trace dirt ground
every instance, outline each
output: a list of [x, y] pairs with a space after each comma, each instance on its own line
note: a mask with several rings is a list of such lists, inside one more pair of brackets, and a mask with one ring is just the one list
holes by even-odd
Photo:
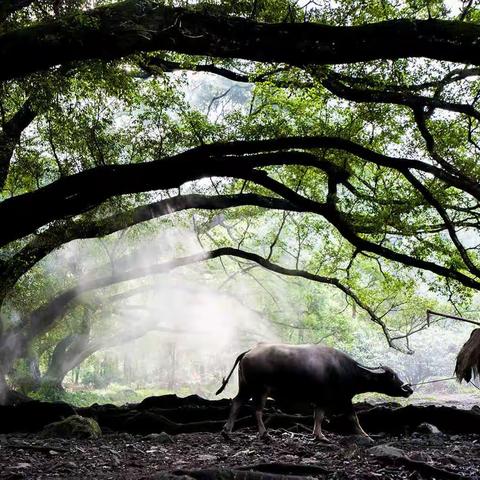
[[[34, 434], [6, 434], [0, 436], [0, 479], [44, 479], [48, 478], [85, 479], [89, 478], [108, 479], [145, 479], [162, 478], [162, 473], [210, 468], [228, 468], [261, 464], [279, 463], [301, 465], [314, 465], [325, 469], [324, 474], [320, 471], [307, 473], [309, 478], [366, 480], [371, 479], [407, 479], [442, 478], [430, 473], [420, 473], [414, 465], [399, 465], [394, 461], [373, 456], [369, 451], [370, 445], [360, 445], [354, 441], [353, 437], [328, 434], [331, 444], [325, 445], [313, 440], [309, 433], [272, 430], [267, 441], [260, 440], [253, 429], [248, 428], [233, 433], [230, 442], [217, 433], [180, 434], [171, 437], [171, 443], [160, 434], [140, 436], [123, 433], [117, 434], [107, 434], [96, 440], [78, 440], [44, 439]], [[428, 464], [459, 475], [442, 477], [480, 479], [480, 435], [413, 434], [408, 436], [374, 436], [375, 445], [387, 444], [401, 449], [421, 465]]]

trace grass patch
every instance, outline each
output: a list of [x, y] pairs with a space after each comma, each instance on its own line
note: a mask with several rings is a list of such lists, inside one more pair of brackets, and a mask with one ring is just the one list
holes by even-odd
[[[142, 389], [134, 389], [119, 385], [111, 385], [109, 388], [92, 390], [87, 389], [74, 391], [67, 388], [63, 391], [47, 387], [43, 387], [29, 396], [34, 399], [44, 401], [63, 401], [78, 407], [86, 407], [95, 403], [102, 404], [112, 404], [120, 406], [129, 403], [140, 403], [145, 397], [163, 395], [174, 392], [163, 389], [146, 388]], [[175, 392], [180, 396], [183, 392]]]

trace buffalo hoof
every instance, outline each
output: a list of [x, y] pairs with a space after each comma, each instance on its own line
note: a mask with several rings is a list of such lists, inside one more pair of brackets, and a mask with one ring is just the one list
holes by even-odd
[[315, 435], [314, 438], [316, 442], [324, 444], [331, 444], [332, 442], [326, 436], [322, 434], [323, 435]]
[[259, 435], [260, 440], [261, 440], [265, 443], [270, 443], [274, 440], [273, 439], [268, 432], [264, 432], [263, 434]]
[[228, 430], [223, 429], [221, 432], [222, 437], [227, 441], [229, 442], [233, 442], [233, 441], [230, 435], [231, 432], [226, 431]]

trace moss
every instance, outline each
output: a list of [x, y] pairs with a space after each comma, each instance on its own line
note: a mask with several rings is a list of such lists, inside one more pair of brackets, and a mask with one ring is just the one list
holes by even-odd
[[72, 415], [58, 422], [55, 422], [45, 426], [41, 433], [41, 436], [46, 437], [77, 438], [96, 438], [102, 435], [101, 429], [98, 423], [93, 419], [84, 417], [77, 415]]

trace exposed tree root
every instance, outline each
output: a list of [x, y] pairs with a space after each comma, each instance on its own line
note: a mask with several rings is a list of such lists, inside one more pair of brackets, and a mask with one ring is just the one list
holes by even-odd
[[384, 461], [396, 465], [400, 465], [410, 470], [415, 471], [428, 478], [451, 480], [473, 480], [472, 478], [441, 468], [435, 466], [422, 461], [411, 459], [407, 457], [390, 457], [386, 456], [380, 458]]
[[[221, 468], [219, 469], [208, 469], [184, 471], [183, 470], [175, 471], [174, 474], [181, 476], [187, 476], [199, 480], [297, 480], [304, 479], [304, 476], [297, 475], [279, 474], [267, 472], [253, 471], [249, 471], [238, 469], [229, 469]], [[315, 475], [318, 479], [323, 474], [316, 473]]]
[[256, 464], [234, 467], [235, 470], [262, 472], [283, 475], [289, 475], [302, 476], [328, 474], [330, 471], [318, 465], [301, 464], [283, 463], [260, 463]]
[[[96, 419], [104, 431], [112, 431], [142, 434], [164, 432], [171, 434], [206, 432], [220, 432], [228, 415], [229, 407], [229, 400], [211, 401], [195, 396], [180, 398], [174, 395], [146, 398], [141, 404], [118, 407], [111, 405], [93, 405], [87, 408], [74, 408], [62, 402], [52, 403], [33, 401], [13, 406], [0, 406], [0, 432], [28, 431], [32, 432], [37, 431], [47, 424], [75, 414]], [[450, 407], [424, 406], [375, 406], [362, 404], [357, 407], [358, 417], [363, 428], [370, 433], [403, 433], [414, 430], [420, 423], [429, 423], [437, 426], [444, 433], [477, 433], [480, 429], [480, 415], [475, 409], [463, 410]], [[269, 428], [299, 431], [311, 430], [313, 423], [311, 412], [307, 415], [297, 415], [281, 413], [269, 403], [265, 413], [265, 423]], [[345, 417], [339, 415], [330, 417], [324, 426], [325, 430], [337, 433], [351, 433], [351, 425]], [[255, 427], [252, 406], [246, 405], [240, 412], [240, 416], [234, 428]]]

